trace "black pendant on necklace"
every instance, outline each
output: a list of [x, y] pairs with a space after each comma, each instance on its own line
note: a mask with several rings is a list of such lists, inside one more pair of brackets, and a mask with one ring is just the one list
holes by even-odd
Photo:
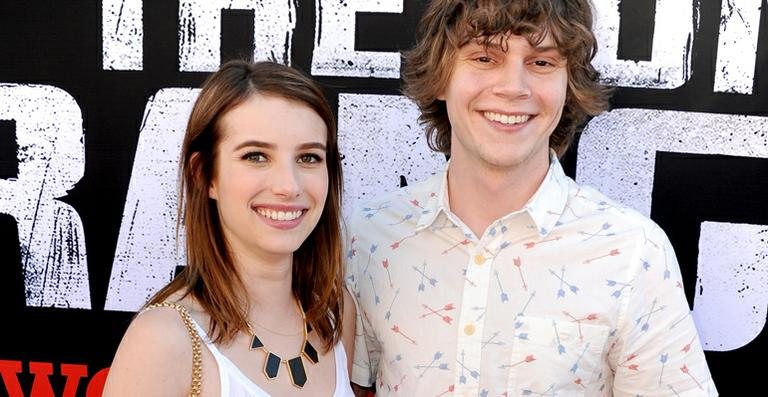
[[253, 334], [251, 343], [250, 348], [250, 350], [253, 350], [261, 348], [264, 346], [263, 344], [258, 337], [254, 334]]
[[[302, 355], [315, 364], [319, 361], [318, 353], [309, 341], [305, 341], [300, 355], [289, 360], [285, 361], [278, 355], [270, 351], [266, 351], [267, 355], [264, 366], [264, 373], [267, 378], [271, 380], [275, 379], [279, 374], [280, 366], [284, 361], [288, 369], [290, 378], [293, 385], [299, 388], [303, 388], [307, 381], [307, 374], [303, 362]], [[264, 349], [264, 345], [256, 335], [253, 335], [250, 348], [251, 350], [258, 349]]]
[[303, 346], [302, 350], [302, 354], [309, 360], [314, 364], [317, 364], [319, 360], [318, 352], [308, 340], [306, 340]]
[[250, 344], [250, 350], [260, 349], [266, 353], [263, 371], [266, 377], [270, 380], [276, 379], [279, 373], [281, 364], [285, 363], [287, 367], [292, 384], [298, 388], [303, 388], [308, 379], [303, 360], [305, 358], [313, 364], [317, 364], [319, 360], [319, 355], [317, 351], [314, 347], [308, 340], [307, 335], [312, 331], [312, 327], [306, 323], [306, 317], [300, 302], [297, 300], [298, 309], [304, 323], [303, 341], [299, 355], [286, 361], [276, 354], [268, 350], [262, 341], [257, 337], [249, 323], [247, 323], [247, 327], [252, 337]]
[[268, 379], [275, 379], [278, 375], [279, 370], [282, 359], [277, 355], [269, 351], [265, 362], [264, 372]]
[[294, 385], [299, 388], [302, 388], [305, 384], [307, 380], [307, 376], [301, 356], [294, 357], [296, 358], [288, 360], [287, 364], [291, 380]]

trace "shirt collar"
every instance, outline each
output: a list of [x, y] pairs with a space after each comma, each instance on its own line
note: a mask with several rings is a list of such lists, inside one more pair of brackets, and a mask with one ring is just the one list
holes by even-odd
[[424, 196], [421, 202], [428, 203], [418, 221], [416, 227], [416, 231], [420, 231], [434, 223], [436, 219], [441, 211], [449, 212], [447, 186], [448, 188], [447, 172], [450, 161], [449, 159], [442, 171], [431, 177], [425, 182]]
[[[555, 152], [550, 149], [550, 163], [548, 171], [544, 179], [538, 189], [523, 207], [522, 210], [504, 216], [501, 220], [523, 211], [527, 212], [533, 221], [540, 237], [544, 238], [556, 227], [567, 203], [569, 186], [568, 179], [564, 172]], [[450, 213], [447, 188], [448, 188], [447, 173], [450, 160], [441, 173], [435, 175], [425, 182], [424, 196], [420, 201], [427, 204], [417, 223], [416, 230], [420, 231], [435, 222], [440, 212]]]
[[534, 222], [537, 228], [538, 234], [543, 238], [549, 234], [558, 224], [567, 204], [569, 188], [569, 179], [565, 174], [555, 152], [550, 150], [550, 165], [547, 174], [542, 183], [534, 194], [528, 201], [523, 208], [527, 212]]

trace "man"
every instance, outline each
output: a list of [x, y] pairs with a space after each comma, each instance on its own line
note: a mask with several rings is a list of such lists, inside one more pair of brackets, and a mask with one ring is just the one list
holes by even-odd
[[664, 232], [650, 220], [565, 176], [558, 161], [572, 140], [577, 124], [607, 108], [607, 95], [590, 63], [596, 49], [589, 0], [432, 0], [421, 22], [418, 45], [406, 55], [405, 93], [419, 105], [432, 149], [451, 155], [445, 172], [370, 202], [354, 213], [349, 222], [347, 285], [357, 298], [359, 319], [352, 381], [363, 386], [375, 385], [377, 395], [429, 396], [572, 395], [601, 396], [716, 395], [685, 297], [674, 252]]

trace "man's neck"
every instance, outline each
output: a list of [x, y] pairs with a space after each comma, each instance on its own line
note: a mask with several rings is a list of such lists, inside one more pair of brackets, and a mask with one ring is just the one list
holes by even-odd
[[484, 167], [470, 161], [461, 161], [456, 162], [452, 159], [448, 169], [448, 193], [451, 212], [458, 216], [461, 221], [468, 226], [477, 237], [481, 237], [489, 225], [498, 219], [508, 214], [519, 210], [524, 206], [537, 190], [543, 181], [548, 171], [548, 163], [537, 164], [527, 167], [512, 167], [504, 169]]

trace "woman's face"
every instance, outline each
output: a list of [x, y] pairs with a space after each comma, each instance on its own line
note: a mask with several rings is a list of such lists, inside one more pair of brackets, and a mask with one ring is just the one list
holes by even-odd
[[209, 189], [209, 197], [216, 201], [223, 232], [234, 257], [260, 259], [270, 261], [283, 260], [297, 250], [317, 224], [322, 212], [328, 191], [328, 174], [326, 162], [327, 128], [322, 118], [306, 104], [276, 96], [255, 94], [225, 114], [219, 120], [220, 141], [217, 148], [213, 179]]

